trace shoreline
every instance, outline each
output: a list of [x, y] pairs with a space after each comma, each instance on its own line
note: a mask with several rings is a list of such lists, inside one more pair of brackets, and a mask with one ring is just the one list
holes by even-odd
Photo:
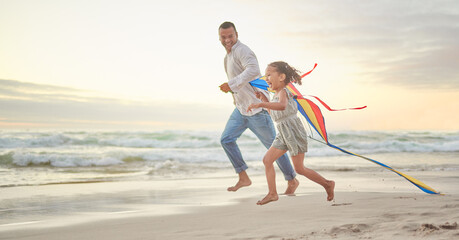
[[[457, 188], [459, 172], [409, 172], [408, 174], [424, 182], [435, 189], [444, 193], [444, 196], [426, 194], [402, 178], [388, 171], [374, 172], [324, 172], [320, 173], [336, 182], [335, 202], [326, 202], [324, 189], [301, 176], [297, 176], [300, 183], [296, 196], [281, 195], [279, 200], [263, 206], [257, 206], [256, 202], [266, 194], [266, 183], [263, 175], [252, 175], [252, 186], [241, 189], [237, 192], [227, 192], [226, 187], [234, 183], [235, 177], [156, 181], [116, 182], [36, 186], [1, 189], [0, 202], [13, 202], [21, 208], [21, 200], [24, 214], [0, 223], [0, 239], [85, 239], [89, 237], [100, 239], [256, 239], [328, 239], [336, 237], [343, 239], [369, 238], [374, 239], [409, 239], [421, 236], [434, 239], [450, 239], [459, 236], [459, 229], [445, 229], [459, 219], [459, 192]], [[278, 192], [282, 192], [286, 186], [284, 179], [277, 177]], [[48, 206], [50, 213], [41, 211]], [[31, 215], [34, 210], [39, 212]]]
[[325, 202], [323, 194], [315, 193], [293, 197], [282, 196], [279, 201], [265, 206], [255, 206], [254, 202], [258, 199], [253, 197], [240, 200], [238, 204], [222, 206], [206, 206], [198, 211], [160, 216], [142, 216], [126, 217], [75, 224], [68, 226], [57, 226], [46, 228], [37, 228], [19, 229], [0, 232], [0, 239], [36, 239], [40, 240], [67, 239], [87, 239], [96, 237], [98, 239], [329, 239], [333, 238], [344, 239], [417, 239], [421, 237], [427, 239], [453, 239], [459, 235], [456, 222], [459, 216], [458, 195], [436, 196], [407, 193], [347, 192], [336, 192], [341, 200], [332, 204]]

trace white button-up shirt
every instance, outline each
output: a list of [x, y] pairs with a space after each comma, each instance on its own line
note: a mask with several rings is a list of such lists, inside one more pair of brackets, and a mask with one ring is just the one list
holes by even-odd
[[228, 84], [231, 89], [235, 105], [242, 115], [251, 116], [263, 110], [262, 108], [252, 109], [252, 111], [248, 112], [247, 111], [248, 106], [253, 103], [257, 103], [261, 102], [255, 95], [255, 91], [263, 92], [269, 100], [269, 92], [251, 86], [249, 82], [261, 76], [257, 59], [253, 51], [247, 46], [238, 40], [231, 50], [231, 52], [226, 55], [224, 61], [225, 69], [228, 79]]

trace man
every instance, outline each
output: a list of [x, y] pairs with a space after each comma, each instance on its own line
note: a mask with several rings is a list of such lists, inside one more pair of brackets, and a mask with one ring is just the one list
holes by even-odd
[[[262, 102], [256, 96], [255, 89], [248, 83], [261, 76], [257, 59], [254, 53], [245, 45], [238, 40], [238, 34], [233, 23], [229, 22], [223, 22], [219, 28], [219, 38], [227, 53], [224, 60], [224, 64], [228, 79], [228, 81], [219, 86], [221, 90], [226, 93], [231, 92], [236, 106], [226, 125], [221, 137], [221, 144], [239, 176], [238, 182], [233, 186], [228, 188], [228, 191], [237, 191], [239, 188], [251, 185], [251, 180], [245, 171], [248, 167], [243, 159], [239, 148], [236, 141], [248, 127], [260, 140], [266, 148], [270, 147], [275, 137], [275, 131], [273, 123], [267, 111], [261, 108], [254, 109], [250, 112], [246, 111], [249, 105], [253, 103]], [[276, 161], [285, 178], [288, 182], [288, 187], [284, 194], [293, 194], [300, 183], [295, 178], [295, 173], [289, 160], [287, 155], [285, 154]], [[268, 95], [268, 91], [264, 91], [264, 95]]]

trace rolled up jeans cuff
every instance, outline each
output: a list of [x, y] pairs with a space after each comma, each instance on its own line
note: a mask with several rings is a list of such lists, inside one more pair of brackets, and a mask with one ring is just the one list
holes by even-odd
[[243, 165], [243, 166], [235, 168], [236, 173], [239, 174], [239, 173], [248, 169], [248, 166], [247, 165]]

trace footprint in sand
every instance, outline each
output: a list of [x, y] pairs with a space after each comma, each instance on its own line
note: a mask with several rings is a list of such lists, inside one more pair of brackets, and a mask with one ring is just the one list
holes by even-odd
[[420, 226], [416, 231], [416, 232], [425, 234], [429, 234], [442, 229], [449, 230], [453, 230], [457, 229], [457, 222], [455, 222], [451, 224], [449, 222], [445, 222], [447, 223], [436, 226], [435, 224], [431, 224], [425, 223]]
[[438, 226], [442, 229], [453, 230], [458, 228], [458, 226], [457, 222], [455, 222], [451, 224], [448, 222], [447, 222], [444, 224]]
[[333, 235], [351, 233], [359, 233], [363, 231], [367, 230], [371, 227], [369, 225], [365, 224], [347, 224], [336, 227], [333, 227], [330, 231], [329, 233]]

